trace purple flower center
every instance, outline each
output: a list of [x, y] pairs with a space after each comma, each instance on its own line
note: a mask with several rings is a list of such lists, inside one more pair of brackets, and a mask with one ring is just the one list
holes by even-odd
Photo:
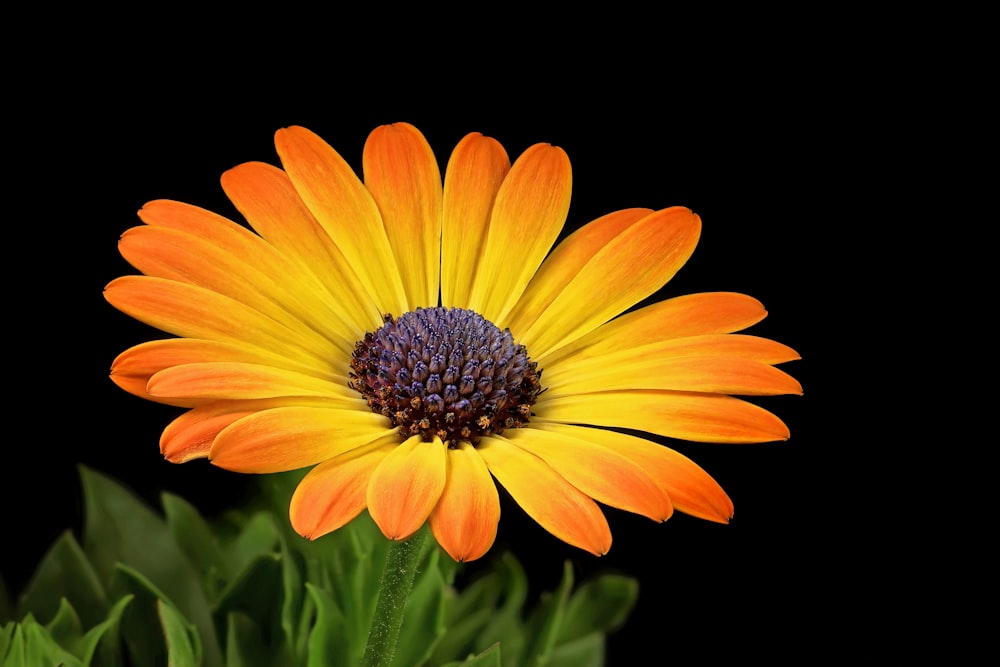
[[505, 429], [521, 427], [528, 422], [532, 407], [542, 390], [537, 363], [530, 361], [524, 346], [515, 343], [509, 330], [503, 330], [473, 311], [457, 308], [432, 307], [416, 309], [397, 318], [386, 314], [384, 325], [358, 342], [352, 357], [350, 386], [365, 397], [372, 411], [388, 417], [404, 439], [419, 434], [429, 441], [435, 436], [453, 447], [461, 440], [477, 444], [481, 436], [502, 433]]

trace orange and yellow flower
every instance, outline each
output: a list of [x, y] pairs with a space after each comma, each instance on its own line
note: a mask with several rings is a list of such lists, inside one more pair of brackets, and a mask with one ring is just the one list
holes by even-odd
[[111, 377], [122, 389], [144, 398], [188, 409], [162, 432], [161, 452], [174, 463], [203, 457], [233, 472], [268, 473], [311, 467], [292, 497], [289, 519], [299, 534], [313, 539], [341, 527], [367, 509], [387, 538], [404, 540], [428, 521], [436, 540], [457, 561], [480, 558], [495, 540], [501, 510], [495, 479], [541, 527], [568, 543], [599, 555], [611, 548], [611, 533], [599, 503], [664, 521], [675, 511], [727, 523], [734, 510], [729, 497], [703, 469], [673, 449], [610, 429], [615, 427], [694, 441], [738, 443], [786, 440], [789, 430], [775, 415], [734, 395], [798, 394], [801, 385], [774, 365], [799, 358], [793, 350], [772, 340], [736, 333], [765, 318], [763, 305], [746, 295], [717, 292], [677, 297], [622, 314], [665, 284], [691, 256], [702, 222], [687, 208], [619, 210], [594, 220], [551, 249], [566, 219], [571, 195], [571, 166], [563, 149], [534, 144], [512, 164], [498, 141], [474, 132], [455, 147], [442, 179], [435, 156], [419, 130], [399, 122], [373, 130], [363, 150], [363, 183], [335, 150], [306, 128], [279, 129], [275, 142], [283, 169], [255, 161], [224, 173], [222, 188], [252, 229], [187, 203], [151, 201], [138, 214], [144, 224], [123, 233], [120, 252], [141, 274], [116, 278], [104, 291], [109, 302], [129, 315], [176, 337], [136, 345], [114, 360]]

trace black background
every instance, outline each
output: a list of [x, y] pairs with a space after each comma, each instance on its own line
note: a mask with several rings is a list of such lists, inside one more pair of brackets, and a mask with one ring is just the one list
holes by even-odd
[[135, 212], [148, 200], [168, 197], [234, 215], [217, 182], [223, 171], [248, 159], [278, 163], [271, 139], [276, 128], [298, 123], [319, 133], [358, 169], [365, 136], [378, 124], [405, 120], [422, 129], [442, 164], [463, 134], [476, 130], [499, 139], [512, 158], [537, 141], [563, 146], [573, 163], [574, 193], [566, 231], [602, 214], [625, 207], [687, 205], [703, 217], [703, 237], [691, 261], [658, 296], [717, 290], [741, 291], [762, 300], [771, 314], [751, 331], [793, 345], [804, 358], [785, 367], [804, 383], [805, 396], [762, 399], [792, 428], [788, 442], [741, 446], [670, 443], [714, 474], [735, 501], [736, 517], [727, 527], [678, 516], [661, 525], [608, 509], [615, 541], [611, 552], [601, 560], [562, 544], [506, 502], [497, 549], [510, 548], [526, 565], [537, 592], [554, 587], [567, 557], [581, 579], [602, 571], [618, 571], [640, 579], [640, 601], [627, 626], [609, 639], [609, 665], [621, 665], [628, 656], [665, 654], [664, 663], [687, 664], [692, 653], [710, 658], [805, 659], [837, 649], [841, 628], [828, 622], [829, 610], [850, 593], [845, 576], [862, 549], [855, 520], [864, 472], [846, 461], [831, 360], [845, 303], [830, 301], [830, 256], [837, 253], [836, 202], [828, 186], [845, 147], [828, 87], [752, 65], [699, 79], [665, 67], [633, 80], [608, 70], [509, 67], [471, 75], [457, 71], [458, 61], [431, 73], [403, 64], [385, 71], [332, 58], [329, 72], [294, 78], [297, 62], [271, 53], [249, 65], [239, 53], [192, 69], [168, 63], [139, 69], [122, 52], [63, 64], [18, 107], [24, 116], [10, 129], [22, 182], [12, 196], [23, 204], [9, 225], [8, 267], [23, 267], [11, 280], [13, 385], [8, 387], [7, 421], [19, 425], [8, 442], [3, 494], [7, 517], [0, 566], [8, 588], [17, 592], [46, 548], [66, 528], [78, 529], [81, 512], [76, 466], [82, 463], [119, 479], [155, 505], [162, 490], [181, 494], [209, 514], [246, 500], [247, 479], [198, 461], [176, 467], [160, 459], [158, 435], [177, 411], [126, 395], [106, 378], [113, 357], [156, 333], [107, 306], [100, 291], [113, 277], [134, 272], [116, 252], [117, 236], [138, 222]]

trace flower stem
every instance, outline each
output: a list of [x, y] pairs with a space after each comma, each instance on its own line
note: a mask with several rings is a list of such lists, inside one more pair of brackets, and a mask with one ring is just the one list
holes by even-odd
[[362, 661], [362, 667], [388, 667], [394, 656], [400, 633], [405, 607], [411, 590], [426, 538], [426, 526], [406, 540], [390, 542], [384, 568], [380, 582], [378, 599]]

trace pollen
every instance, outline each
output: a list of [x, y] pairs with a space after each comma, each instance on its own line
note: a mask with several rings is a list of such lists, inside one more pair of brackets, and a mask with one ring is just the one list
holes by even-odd
[[498, 434], [509, 428], [520, 428], [529, 422], [532, 406], [544, 389], [540, 382], [541, 372], [529, 358], [525, 346], [516, 344], [509, 330], [503, 330], [473, 311], [459, 308], [432, 307], [416, 309], [399, 317], [385, 316], [383, 326], [357, 342], [352, 356], [349, 386], [365, 398], [372, 411], [386, 416], [404, 439], [419, 434], [428, 441], [438, 436], [451, 447], [463, 440], [477, 445], [482, 436]]

